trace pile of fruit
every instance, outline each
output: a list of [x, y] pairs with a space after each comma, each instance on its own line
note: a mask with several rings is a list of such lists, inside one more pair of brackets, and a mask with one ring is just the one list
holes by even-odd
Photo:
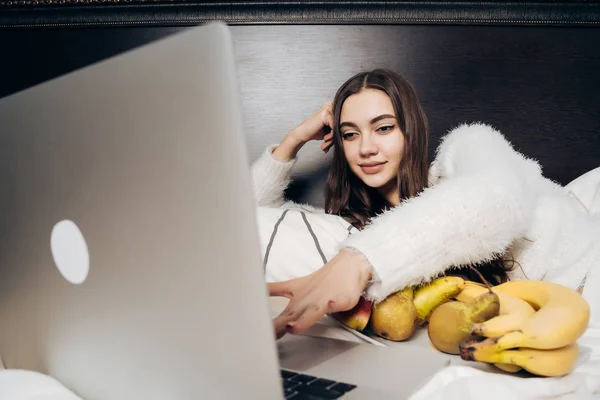
[[426, 326], [431, 344], [441, 352], [460, 355], [461, 359], [489, 363], [507, 372], [516, 372], [522, 369], [539, 376], [559, 376], [568, 374], [574, 369], [579, 353], [577, 341], [587, 328], [590, 314], [589, 305], [578, 292], [558, 284], [536, 280], [511, 281], [491, 287], [457, 277], [442, 277], [417, 287], [408, 287], [389, 296], [383, 301], [375, 303], [364, 298], [351, 310], [331, 315], [347, 326], [358, 331], [369, 330], [374, 334], [391, 341], [402, 341], [410, 338], [416, 330]]

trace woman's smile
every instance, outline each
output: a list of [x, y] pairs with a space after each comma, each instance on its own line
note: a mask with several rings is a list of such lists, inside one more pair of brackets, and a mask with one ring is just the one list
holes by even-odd
[[363, 163], [359, 164], [361, 168], [364, 173], [370, 175], [375, 174], [381, 171], [384, 167], [386, 163], [387, 162], [369, 162], [367, 163]]

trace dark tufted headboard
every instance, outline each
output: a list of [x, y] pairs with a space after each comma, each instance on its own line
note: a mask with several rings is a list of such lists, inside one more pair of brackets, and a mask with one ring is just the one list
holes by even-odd
[[[526, 3], [429, 1], [400, 2], [396, 1], [222, 2], [107, 0], [13, 0], [0, 2], [0, 97], [120, 52], [209, 20], [224, 20], [232, 26], [251, 159], [255, 159], [268, 143], [274, 143], [332, 96], [343, 81], [360, 70], [381, 67], [391, 68], [407, 76], [415, 86], [429, 118], [431, 131], [430, 152], [432, 157], [440, 135], [463, 121], [482, 121], [493, 125], [505, 134], [519, 150], [539, 161], [548, 177], [564, 184], [600, 164], [600, 1], [563, 2], [531, 1]], [[328, 156], [321, 154], [316, 144], [303, 148], [290, 195], [295, 199], [321, 205], [323, 180], [327, 172]]]

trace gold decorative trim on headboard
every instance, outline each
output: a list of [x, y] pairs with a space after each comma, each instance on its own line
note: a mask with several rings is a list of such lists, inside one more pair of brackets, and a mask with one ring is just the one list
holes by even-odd
[[315, 1], [214, 1], [210, 2], [179, 0], [0, 0], [0, 28], [124, 26], [172, 26], [193, 25], [217, 20], [232, 24], [432, 24], [590, 26], [600, 26], [600, 0], [579, 1], [542, 1], [514, 2], [492, 1], [354, 1], [327, 0]]

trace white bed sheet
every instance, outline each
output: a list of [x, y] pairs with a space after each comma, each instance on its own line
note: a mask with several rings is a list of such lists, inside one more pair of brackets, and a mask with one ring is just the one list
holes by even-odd
[[478, 400], [484, 398], [488, 400], [503, 400], [507, 399], [534, 400], [550, 399], [573, 400], [600, 399], [600, 324], [589, 325], [585, 333], [578, 341], [581, 351], [579, 364], [571, 374], [561, 377], [552, 378], [546, 377], [521, 377], [506, 373], [496, 373], [477, 368], [480, 363], [470, 366], [465, 363], [458, 365], [451, 365], [434, 375], [427, 383], [411, 396], [409, 400], [452, 400], [460, 398], [462, 400]]

